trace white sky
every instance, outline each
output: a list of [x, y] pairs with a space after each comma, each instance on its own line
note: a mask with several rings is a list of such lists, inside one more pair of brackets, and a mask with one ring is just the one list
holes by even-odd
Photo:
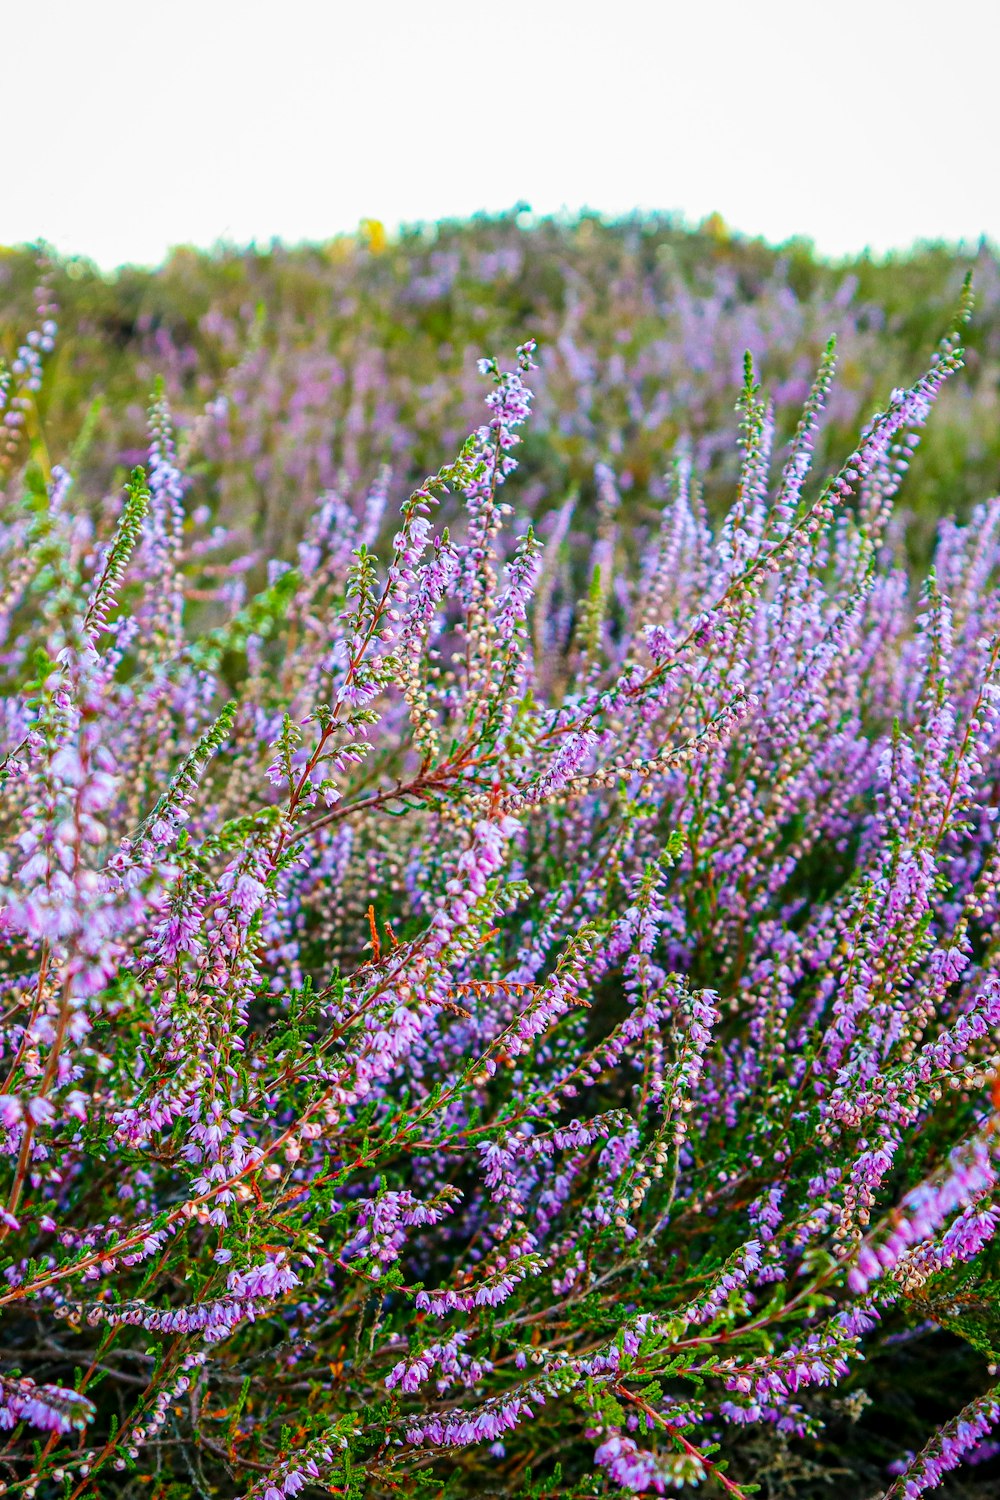
[[536, 211], [675, 209], [692, 221], [717, 210], [732, 227], [775, 240], [802, 233], [828, 254], [904, 246], [919, 237], [1000, 238], [1000, 0], [562, 0], [128, 0], [0, 0], [0, 70], [5, 126], [0, 185], [0, 245], [44, 238], [63, 252], [87, 255], [103, 266], [159, 260], [172, 244], [323, 239], [372, 217], [388, 224], [502, 210], [523, 199]]

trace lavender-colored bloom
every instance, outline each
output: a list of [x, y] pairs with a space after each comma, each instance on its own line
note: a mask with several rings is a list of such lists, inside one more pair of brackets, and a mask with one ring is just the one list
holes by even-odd
[[912, 1500], [940, 1484], [945, 1475], [965, 1461], [974, 1460], [976, 1451], [1000, 1419], [1000, 1404], [992, 1392], [969, 1403], [960, 1414], [933, 1436], [918, 1455], [910, 1458], [886, 1493], [886, 1500]]
[[55, 1434], [68, 1434], [81, 1431], [95, 1415], [95, 1409], [90, 1400], [74, 1391], [47, 1384], [37, 1385], [30, 1379], [16, 1379], [0, 1376], [0, 1429], [9, 1430], [24, 1421], [36, 1429]]

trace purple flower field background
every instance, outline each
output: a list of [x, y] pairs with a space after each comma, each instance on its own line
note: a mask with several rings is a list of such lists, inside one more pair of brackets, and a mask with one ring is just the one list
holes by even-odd
[[307, 250], [176, 252], [162, 269], [114, 276], [34, 251], [0, 251], [0, 591], [4, 840], [0, 849], [0, 1239], [0, 1493], [30, 1500], [673, 1495], [800, 1497], [991, 1496], [1000, 1477], [1000, 848], [1000, 264], [988, 246], [971, 257], [928, 246], [894, 262], [826, 266], [798, 243], [778, 250], [662, 220], [533, 225], [512, 215], [385, 237], [380, 226]]

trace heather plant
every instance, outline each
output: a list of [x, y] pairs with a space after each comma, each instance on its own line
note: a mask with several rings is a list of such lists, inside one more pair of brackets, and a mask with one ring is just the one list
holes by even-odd
[[76, 495], [88, 432], [67, 464], [50, 467], [32, 396], [56, 330], [44, 288], [37, 326], [4, 387], [3, 586], [2, 1128], [1, 1493], [46, 1496], [549, 1495], [790, 1492], [806, 1495], [833, 1467], [825, 1431], [865, 1419], [865, 1364], [956, 1331], [968, 1346], [964, 1397], [941, 1389], [936, 1419], [867, 1433], [853, 1493], [919, 1496], [964, 1461], [987, 1460], [1000, 1397], [987, 1375], [995, 1338], [1000, 871], [995, 839], [1000, 708], [1000, 500], [941, 526], [932, 570], [915, 583], [906, 565], [895, 499], [935, 397], [963, 362], [958, 332], [944, 339], [926, 375], [892, 395], [825, 482], [811, 468], [835, 369], [829, 345], [785, 451], [749, 356], [738, 404], [738, 473], [728, 513], [711, 523], [689, 444], [673, 454], [659, 526], [636, 562], [614, 470], [601, 466], [587, 569], [570, 543], [571, 500], [553, 498], [537, 528], [517, 522], [517, 447], [531, 412], [535, 342], [522, 344], [513, 369], [482, 359], [486, 422], [406, 498], [386, 546], [389, 475], [354, 500], [325, 488], [297, 546], [250, 597], [234, 586], [225, 538], [191, 507], [180, 447], [196, 465], [203, 429], [177, 438], [164, 389], [151, 402], [147, 461], [130, 475], [109, 530], [106, 504]]

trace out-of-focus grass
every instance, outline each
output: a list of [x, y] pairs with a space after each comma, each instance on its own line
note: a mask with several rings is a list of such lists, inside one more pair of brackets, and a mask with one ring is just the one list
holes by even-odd
[[[60, 307], [60, 340], [38, 399], [41, 425], [53, 455], [68, 452], [97, 393], [104, 399], [87, 463], [97, 487], [114, 485], [143, 448], [145, 410], [137, 395], [162, 376], [179, 423], [189, 426], [210, 407], [189, 440], [199, 495], [225, 524], [242, 526], [266, 552], [289, 552], [306, 507], [324, 487], [365, 488], [385, 463], [395, 465], [400, 489], [429, 469], [478, 417], [477, 355], [535, 334], [542, 348], [537, 417], [524, 454], [523, 482], [544, 508], [577, 486], [585, 513], [597, 460], [613, 464], [638, 521], [660, 495], [664, 470], [678, 441], [689, 442], [711, 507], [723, 503], [735, 472], [735, 452], [713, 436], [731, 430], [730, 411], [744, 347], [757, 355], [766, 390], [777, 399], [779, 434], [785, 435], [827, 337], [838, 336], [840, 368], [823, 449], [840, 453], [878, 399], [913, 375], [937, 340], [971, 263], [978, 293], [964, 378], [944, 395], [916, 459], [909, 494], [921, 498], [907, 541], [913, 555], [925, 555], [939, 513], [959, 512], [995, 490], [1000, 463], [1000, 260], [987, 244], [972, 255], [930, 244], [887, 259], [824, 263], [800, 240], [776, 247], [731, 236], [717, 218], [692, 231], [664, 218], [522, 222], [512, 214], [414, 228], [391, 240], [375, 224], [321, 246], [204, 252], [178, 248], [158, 270], [126, 268], [108, 277], [83, 260], [43, 258], [44, 275]], [[30, 317], [40, 261], [36, 250], [0, 251], [0, 355], [9, 360]]]

